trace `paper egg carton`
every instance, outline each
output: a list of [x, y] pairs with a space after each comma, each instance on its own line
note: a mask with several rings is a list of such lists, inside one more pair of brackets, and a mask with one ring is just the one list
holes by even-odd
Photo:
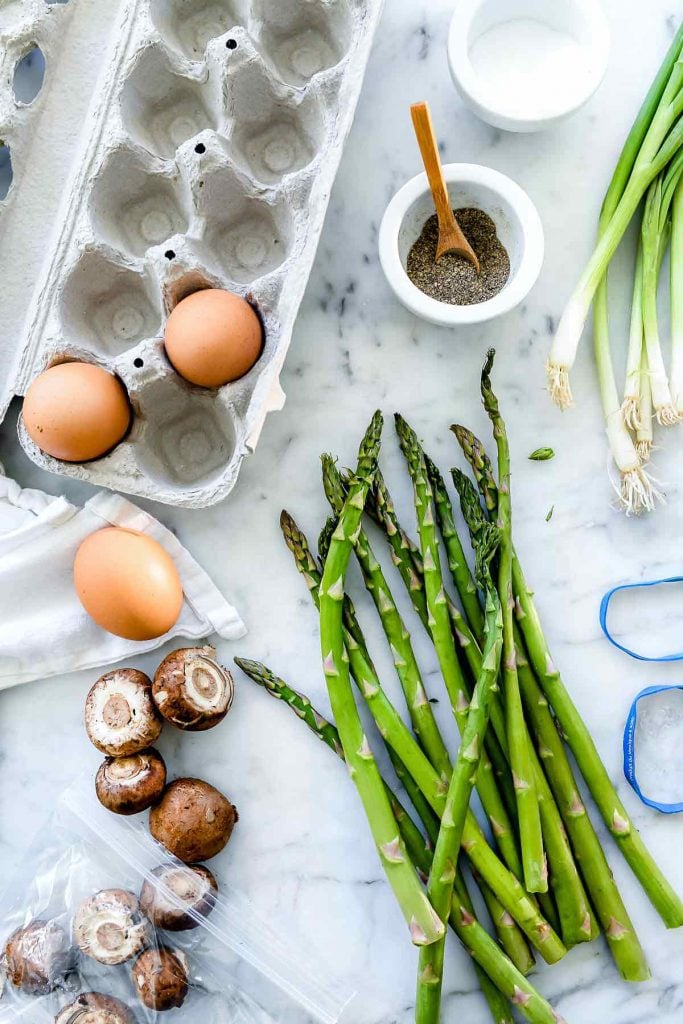
[[[72, 358], [96, 362], [117, 374], [126, 386], [135, 414], [130, 434], [110, 455], [86, 464], [66, 464], [45, 456], [29, 439], [20, 417], [18, 434], [25, 450], [37, 465], [64, 475], [175, 505], [205, 506], [224, 498], [234, 485], [243, 456], [253, 450], [267, 413], [283, 405], [279, 376], [316, 249], [332, 184], [355, 107], [383, 0], [123, 0], [113, 42], [83, 134], [83, 143], [61, 205], [56, 238], [45, 262], [27, 314], [14, 392], [22, 395], [35, 374], [55, 362]], [[173, 372], [162, 347], [167, 313], [186, 295], [204, 286], [224, 287], [245, 296], [257, 309], [264, 325], [264, 351], [248, 375], [214, 392], [193, 387]]]

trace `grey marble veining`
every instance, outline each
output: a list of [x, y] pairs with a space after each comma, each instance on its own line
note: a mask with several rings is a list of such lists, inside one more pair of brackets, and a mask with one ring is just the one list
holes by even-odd
[[[261, 659], [327, 709], [314, 612], [278, 533], [279, 510], [287, 506], [313, 539], [327, 513], [319, 482], [318, 454], [325, 448], [350, 463], [362, 429], [375, 407], [404, 412], [444, 471], [459, 459], [447, 426], [458, 419], [488, 438], [488, 426], [478, 399], [478, 372], [487, 346], [498, 348], [495, 381], [511, 434], [516, 543], [536, 592], [551, 645], [615, 781], [661, 865], [682, 891], [681, 820], [656, 815], [639, 804], [621, 776], [621, 730], [632, 696], [646, 684], [683, 681], [683, 666], [637, 664], [609, 647], [598, 629], [598, 600], [608, 585], [680, 571], [683, 518], [681, 427], [671, 433], [653, 461], [657, 476], [666, 484], [670, 502], [647, 519], [627, 520], [612, 508], [605, 441], [588, 334], [584, 338], [573, 379], [578, 407], [561, 416], [544, 391], [543, 367], [551, 333], [593, 241], [597, 212], [616, 154], [681, 14], [669, 0], [608, 0], [614, 51], [606, 80], [593, 100], [574, 118], [545, 135], [513, 136], [491, 129], [464, 110], [450, 82], [444, 50], [451, 2], [388, 2], [355, 123], [335, 187], [320, 248], [282, 380], [288, 399], [284, 412], [269, 418], [257, 454], [246, 463], [235, 493], [221, 507], [193, 512], [147, 506], [174, 530], [242, 612], [250, 636], [219, 651], [226, 663], [237, 653]], [[383, 1009], [373, 1024], [410, 1024], [416, 957], [382, 874], [352, 785], [343, 768], [293, 716], [240, 676], [235, 706], [226, 724], [208, 734], [192, 736], [166, 731], [160, 745], [175, 774], [200, 774], [227, 792], [242, 814], [230, 848], [215, 864], [282, 930], [294, 927], [325, 956], [350, 989], [365, 985]], [[523, 307], [491, 325], [448, 331], [417, 322], [396, 303], [383, 278], [376, 253], [377, 231], [384, 207], [397, 187], [421, 168], [407, 113], [411, 101], [429, 99], [446, 159], [486, 163], [518, 179], [538, 205], [546, 231], [547, 260], [538, 283]], [[92, 677], [84, 674], [34, 684], [1, 694], [0, 863], [9, 871], [60, 791], [78, 771], [99, 764], [82, 728], [82, 703]], [[678, 1024], [683, 1018], [683, 933], [666, 932], [616, 849], [606, 840], [611, 863], [652, 963], [653, 981], [634, 987], [620, 981], [603, 941], [572, 951], [563, 964], [534, 974], [539, 986], [571, 1024]], [[443, 1021], [483, 1024], [489, 1019], [467, 958], [453, 941], [449, 951]], [[0, 458], [18, 481], [81, 500], [91, 491], [42, 474], [20, 453], [14, 439], [15, 406], [2, 429]], [[412, 525], [409, 482], [388, 421], [382, 465], [403, 517]], [[350, 578], [371, 646], [392, 694], [397, 692], [377, 626], [354, 569]], [[616, 274], [612, 293], [615, 348], [624, 350], [628, 283]], [[409, 619], [430, 691], [439, 692], [435, 660], [414, 618]], [[680, 617], [674, 595], [648, 627], [670, 638]], [[540, 444], [554, 447], [556, 459], [539, 465], [526, 458]], [[436, 710], [451, 742], [454, 731], [443, 701]], [[154, 670], [154, 655], [140, 659], [139, 667]]]

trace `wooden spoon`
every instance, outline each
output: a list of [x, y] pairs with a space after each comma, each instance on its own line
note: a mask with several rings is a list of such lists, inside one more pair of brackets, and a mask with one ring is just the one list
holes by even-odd
[[439, 153], [429, 108], [425, 101], [411, 105], [411, 117], [433, 198], [437, 216], [439, 233], [435, 260], [438, 262], [445, 253], [454, 253], [467, 259], [479, 273], [481, 264], [458, 224], [451, 205], [443, 175]]

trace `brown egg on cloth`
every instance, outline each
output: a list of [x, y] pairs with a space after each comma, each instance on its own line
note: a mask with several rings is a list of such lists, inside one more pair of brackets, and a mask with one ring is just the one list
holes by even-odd
[[119, 379], [99, 366], [82, 362], [67, 362], [52, 366], [37, 376], [28, 388], [23, 405], [22, 416], [28, 434], [38, 447], [46, 454], [66, 462], [85, 462], [104, 456], [125, 437], [131, 423], [131, 409], [125, 389]]
[[93, 533], [79, 546], [74, 563], [74, 583], [79, 598], [86, 611], [99, 626], [111, 633], [129, 640], [140, 641], [156, 638], [168, 632], [176, 623], [181, 611], [183, 599], [182, 583], [173, 560], [159, 543], [147, 535], [123, 528], [107, 527]]
[[168, 318], [164, 339], [167, 356], [177, 373], [192, 384], [207, 388], [218, 388], [245, 375], [259, 358], [263, 344], [263, 329], [257, 314], [247, 301], [238, 295], [222, 289], [204, 289], [191, 294], [179, 302]]

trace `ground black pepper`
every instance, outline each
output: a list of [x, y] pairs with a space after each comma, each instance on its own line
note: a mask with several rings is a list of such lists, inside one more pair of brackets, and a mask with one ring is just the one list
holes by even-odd
[[480, 261], [480, 273], [463, 257], [453, 254], [444, 254], [437, 264], [435, 259], [438, 236], [438, 224], [436, 214], [429, 217], [423, 227], [420, 235], [409, 252], [406, 267], [409, 278], [422, 292], [439, 301], [456, 305], [469, 305], [486, 301], [500, 292], [508, 280], [510, 272], [510, 260], [507, 252], [498, 238], [494, 221], [484, 212], [475, 208], [464, 208], [454, 211], [461, 228]]

